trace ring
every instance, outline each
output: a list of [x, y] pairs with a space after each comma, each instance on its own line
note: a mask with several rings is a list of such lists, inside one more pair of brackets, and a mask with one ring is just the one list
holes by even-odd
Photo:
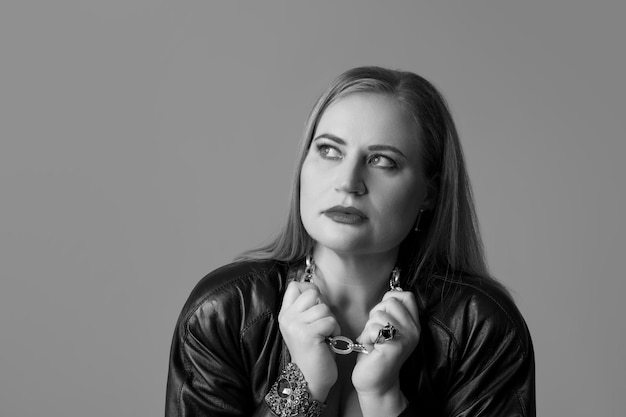
[[397, 330], [394, 326], [389, 323], [388, 323], [380, 329], [378, 333], [378, 335], [374, 343], [378, 344], [381, 339], [383, 339], [383, 341], [389, 341], [393, 339], [396, 335], [398, 331]]

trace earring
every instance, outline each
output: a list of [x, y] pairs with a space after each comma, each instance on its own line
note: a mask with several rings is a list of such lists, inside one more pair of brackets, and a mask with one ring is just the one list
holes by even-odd
[[419, 228], [422, 215], [424, 211], [423, 209], [420, 209], [419, 213], [417, 217], [414, 229], [415, 232], [418, 232], [422, 230], [422, 229]]

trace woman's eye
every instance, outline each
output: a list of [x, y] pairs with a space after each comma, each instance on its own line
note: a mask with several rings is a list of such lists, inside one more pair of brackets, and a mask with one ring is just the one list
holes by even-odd
[[368, 162], [372, 165], [376, 167], [387, 169], [393, 169], [397, 168], [397, 163], [392, 159], [388, 157], [383, 155], [377, 154], [378, 155], [373, 155], [369, 158]]
[[321, 158], [330, 159], [341, 159], [342, 155], [340, 151], [335, 147], [330, 145], [324, 144], [318, 144], [317, 147], [319, 154], [323, 157]]

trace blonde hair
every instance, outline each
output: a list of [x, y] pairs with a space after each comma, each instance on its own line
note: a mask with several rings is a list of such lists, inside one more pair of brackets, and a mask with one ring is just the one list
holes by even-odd
[[421, 144], [424, 173], [436, 189], [437, 197], [432, 210], [423, 214], [419, 232], [411, 232], [401, 245], [398, 262], [403, 271], [403, 281], [412, 286], [420, 277], [445, 276], [459, 276], [490, 279], [486, 263], [465, 162], [457, 131], [444, 97], [430, 82], [411, 72], [396, 71], [378, 67], [358, 67], [345, 72], [336, 79], [317, 101], [307, 120], [300, 146], [289, 213], [285, 225], [276, 237], [267, 245], [245, 252], [238, 260], [263, 259], [273, 259], [285, 262], [299, 261], [312, 251], [314, 242], [303, 227], [300, 214], [300, 172], [320, 117], [330, 104], [347, 95], [357, 93], [371, 93], [386, 94], [398, 100], [417, 122]]

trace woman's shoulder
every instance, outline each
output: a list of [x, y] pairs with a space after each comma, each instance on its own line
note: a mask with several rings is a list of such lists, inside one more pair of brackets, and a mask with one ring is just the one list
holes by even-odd
[[203, 277], [196, 285], [190, 294], [190, 298], [200, 300], [210, 295], [238, 292], [245, 288], [254, 289], [263, 291], [272, 290], [277, 290], [281, 286], [288, 271], [288, 267], [286, 263], [280, 262], [273, 260], [256, 260], [254, 261], [243, 261], [235, 262], [225, 265], [214, 270]]
[[533, 348], [527, 326], [518, 308], [507, 290], [492, 278], [460, 277], [451, 278], [443, 277], [432, 277], [424, 292], [424, 298], [425, 309], [429, 321], [450, 337], [453, 344], [464, 349], [470, 344], [481, 341], [491, 344], [504, 343], [513, 343], [523, 355]]
[[279, 309], [289, 272], [289, 266], [285, 263], [272, 260], [235, 262], [221, 267], [209, 273], [200, 280], [191, 292], [179, 316], [179, 325], [185, 327], [227, 320], [233, 323], [245, 324], [256, 319], [260, 315], [276, 313]]

